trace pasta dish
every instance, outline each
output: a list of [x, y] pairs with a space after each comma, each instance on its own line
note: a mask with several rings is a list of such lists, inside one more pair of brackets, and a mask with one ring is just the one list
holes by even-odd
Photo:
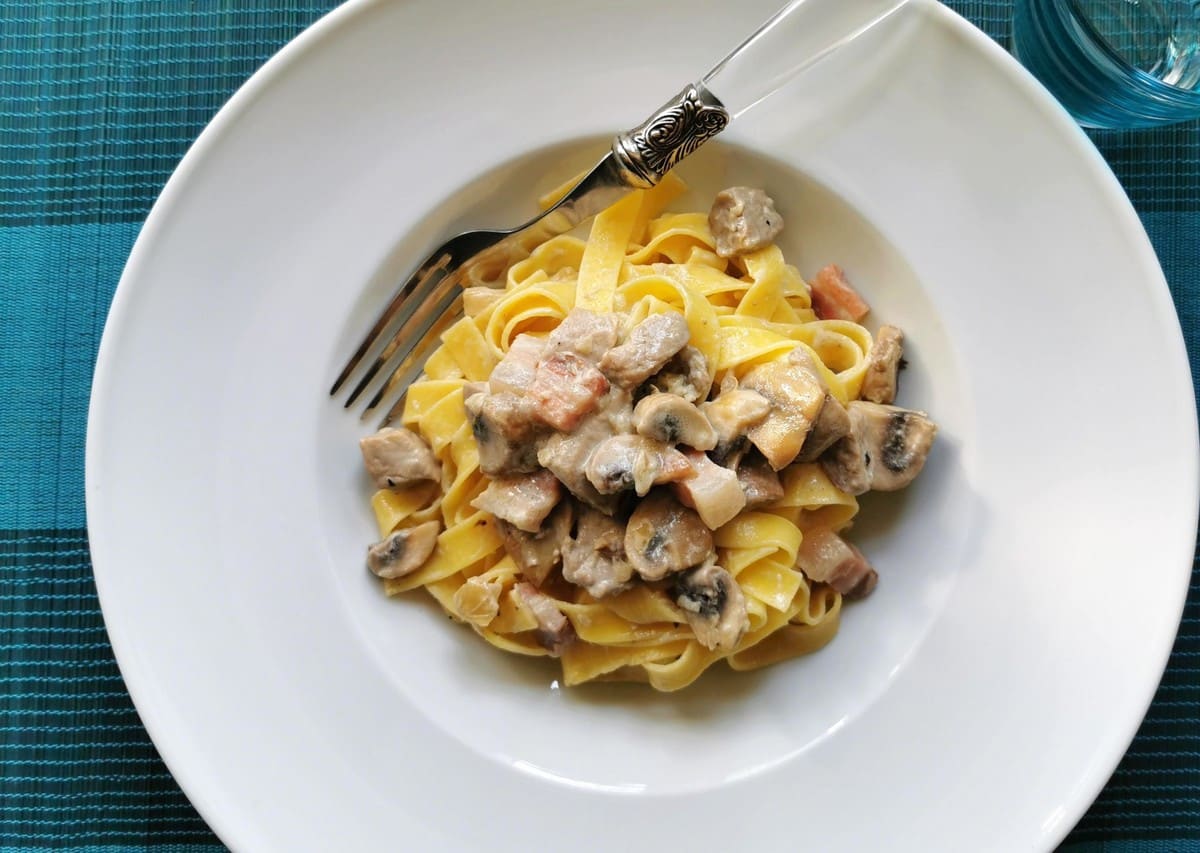
[[598, 679], [642, 681], [664, 692], [684, 688], [719, 660], [735, 670], [750, 670], [818, 650], [835, 637], [843, 602], [869, 595], [879, 576], [864, 555], [844, 537], [865, 491], [902, 489], [921, 471], [937, 429], [924, 413], [894, 406], [903, 342], [901, 330], [884, 324], [874, 335], [862, 322], [869, 309], [838, 266], [825, 267], [808, 284], [774, 244], [784, 222], [765, 192], [741, 186], [724, 190], [708, 212], [663, 213], [685, 186], [672, 174], [652, 190], [634, 192], [596, 217], [586, 240], [568, 234], [548, 239], [493, 280], [463, 290], [463, 317], [450, 327], [407, 395], [400, 427], [385, 428], [361, 441], [381, 541], [369, 548], [367, 562], [391, 596], [422, 587], [455, 619], [504, 652], [559, 657], [567, 686]]

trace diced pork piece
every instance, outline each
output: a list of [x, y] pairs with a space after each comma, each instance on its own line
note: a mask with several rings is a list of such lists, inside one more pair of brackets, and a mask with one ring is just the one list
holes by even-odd
[[717, 439], [712, 455], [717, 464], [732, 468], [736, 467], [741, 458], [750, 447], [747, 431], [764, 421], [771, 410], [771, 405], [766, 397], [754, 390], [731, 387], [712, 401], [701, 405], [700, 409], [714, 429]]
[[709, 374], [707, 360], [700, 350], [688, 344], [666, 364], [650, 381], [650, 386], [658, 391], [677, 395], [692, 403], [699, 403], [707, 399], [712, 385], [712, 378]]
[[549, 516], [537, 533], [527, 533], [502, 520], [497, 520], [497, 526], [502, 538], [506, 552], [511, 557], [526, 580], [540, 587], [548, 576], [561, 564], [563, 549], [568, 541], [574, 517], [571, 501], [563, 501]]
[[860, 551], [835, 533], [826, 529], [816, 529], [805, 532], [797, 557], [797, 565], [811, 581], [827, 583], [840, 593], [850, 599], [863, 598], [875, 588], [878, 578], [877, 573]]
[[543, 426], [535, 416], [535, 405], [527, 398], [506, 393], [502, 394], [477, 394], [465, 399], [464, 404], [474, 437], [479, 447], [480, 469], [490, 477], [519, 473], [530, 473], [537, 470], [537, 446]]
[[633, 568], [626, 556], [624, 541], [626, 531], [620, 523], [593, 509], [584, 507], [579, 510], [575, 535], [564, 545], [562, 577], [569, 582], [585, 589], [592, 596], [597, 599], [625, 591], [633, 575]]
[[599, 315], [584, 308], [573, 308], [547, 339], [546, 355], [562, 352], [573, 353], [593, 364], [597, 364], [608, 350], [616, 344], [620, 322], [619, 316], [615, 314], [603, 314]]
[[620, 495], [603, 495], [592, 485], [587, 476], [587, 464], [591, 454], [597, 445], [616, 434], [610, 419], [605, 413], [598, 413], [588, 417], [572, 434], [554, 433], [543, 445], [538, 452], [537, 461], [554, 474], [573, 495], [585, 503], [610, 515], [616, 510]]
[[846, 408], [832, 394], [826, 393], [821, 409], [796, 459], [797, 462], [814, 462], [830, 447], [850, 432], [850, 421]]
[[465, 382], [463, 386], [463, 393], [464, 401], [469, 398], [477, 394], [487, 393], [489, 389], [488, 383], [481, 381], [472, 381], [470, 382]]
[[389, 488], [405, 486], [424, 481], [440, 481], [441, 473], [440, 464], [427, 444], [419, 435], [409, 429], [386, 427], [375, 434], [359, 440], [366, 470], [378, 488]]
[[519, 396], [525, 393], [533, 382], [537, 366], [545, 347], [544, 342], [531, 335], [523, 334], [516, 337], [511, 343], [508, 351], [493, 370], [488, 380], [489, 388], [492, 393], [511, 393]]
[[718, 193], [709, 212], [708, 221], [718, 255], [727, 258], [755, 251], [771, 244], [782, 230], [784, 223], [771, 198], [762, 189], [742, 187], [732, 187]]
[[713, 536], [696, 512], [683, 506], [668, 491], [658, 490], [639, 503], [629, 519], [624, 538], [624, 548], [630, 562], [644, 580], [657, 581], [667, 576], [701, 564], [714, 555]]
[[746, 496], [734, 471], [717, 465], [702, 452], [688, 452], [687, 457], [696, 473], [693, 477], [673, 483], [672, 488], [681, 503], [696, 510], [706, 526], [715, 530], [734, 518], [746, 506]]
[[868, 362], [861, 389], [861, 399], [880, 404], [892, 404], [895, 400], [897, 388], [898, 372], [903, 353], [903, 331], [897, 327], [885, 324], [879, 329], [868, 357]]
[[501, 298], [507, 294], [503, 288], [494, 288], [483, 286], [464, 287], [462, 294], [464, 314], [469, 317], [475, 317], [482, 313]]
[[557, 504], [562, 496], [562, 485], [551, 472], [542, 469], [533, 473], [499, 477], [492, 480], [484, 491], [472, 501], [471, 505], [511, 524], [520, 530], [532, 533], [538, 532], [543, 522]]
[[403, 528], [392, 533], [382, 541], [371, 546], [368, 550], [367, 566], [373, 573], [382, 578], [393, 579], [407, 576], [421, 567], [433, 552], [441, 526], [434, 520], [409, 528]]
[[706, 451], [714, 448], [717, 443], [717, 433], [707, 419], [695, 405], [674, 394], [654, 393], [640, 400], [633, 412], [633, 425], [640, 435], [672, 445], [676, 444]]
[[692, 466], [680, 451], [664, 443], [639, 435], [618, 435], [605, 440], [595, 447], [589, 458], [585, 471], [588, 480], [601, 494], [608, 495], [633, 489], [639, 496], [644, 496], [653, 485], [673, 482], [693, 475]]
[[528, 389], [528, 396], [534, 403], [537, 417], [557, 430], [567, 433], [576, 428], [585, 416], [595, 409], [600, 398], [609, 389], [609, 383], [602, 373], [581, 357], [571, 352], [560, 352], [549, 356], [538, 363], [533, 381]]
[[747, 432], [749, 438], [776, 471], [781, 470], [796, 459], [824, 403], [826, 391], [818, 374], [806, 366], [790, 360], [769, 362], [753, 368], [741, 380], [742, 389], [755, 390], [769, 401], [771, 408], [766, 418]]
[[735, 648], [750, 626], [744, 596], [736, 580], [723, 568], [711, 563], [679, 576], [672, 588], [672, 594], [678, 606], [683, 609], [699, 643], [710, 650], [730, 650]]
[[564, 649], [575, 640], [576, 635], [572, 625], [560, 609], [554, 599], [540, 592], [529, 583], [517, 583], [514, 588], [519, 598], [531, 611], [537, 623], [535, 635], [540, 645], [555, 657], [561, 656]]
[[830, 265], [821, 269], [811, 283], [812, 308], [819, 318], [824, 320], [833, 319], [858, 322], [870, 311], [869, 306], [850, 285], [842, 268], [836, 265]]
[[631, 330], [625, 342], [609, 350], [599, 362], [600, 370], [614, 383], [628, 389], [635, 388], [655, 374], [688, 343], [690, 333], [684, 317], [678, 313], [667, 313], [650, 315]]
[[852, 430], [821, 456], [821, 465], [836, 487], [852, 495], [859, 495], [869, 490], [894, 491], [907, 486], [922, 470], [937, 431], [937, 426], [922, 412], [868, 402], [852, 401], [847, 408]]
[[747, 509], [754, 509], [774, 503], [783, 497], [784, 490], [778, 475], [763, 458], [755, 454], [742, 460], [737, 469], [737, 480], [745, 495]]

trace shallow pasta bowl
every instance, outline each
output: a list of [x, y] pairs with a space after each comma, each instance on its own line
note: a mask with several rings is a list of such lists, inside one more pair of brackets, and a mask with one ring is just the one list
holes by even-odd
[[552, 665], [502, 656], [417, 597], [387, 600], [361, 562], [373, 529], [355, 443], [368, 428], [316, 393], [399, 277], [446, 233], [530, 214], [536, 196], [593, 161], [614, 129], [630, 125], [772, 11], [774, 0], [698, 13], [680, 0], [639, 8], [641, 28], [618, 26], [609, 3], [481, 5], [451, 16], [437, 2], [362, 2], [334, 12], [275, 58], [224, 109], [184, 161], [147, 222], [117, 293], [97, 368], [88, 440], [88, 512], [98, 587], [115, 650], [140, 713], [173, 773], [221, 838], [237, 849], [523, 849], [535, 835], [574, 849], [742, 849], [808, 842], [826, 849], [1021, 849], [1053, 846], [1089, 804], [1126, 748], [1164, 667], [1186, 590], [1197, 509], [1196, 423], [1184, 348], [1163, 278], [1136, 216], [1097, 152], [1048, 96], [993, 43], [936, 3], [921, 0], [740, 120], [685, 168], [695, 206], [732, 182], [769, 187], [789, 222], [780, 246], [806, 274], [833, 260], [845, 266], [872, 302], [875, 320], [903, 325], [912, 343], [902, 402], [934, 413], [942, 427], [936, 454], [909, 492], [865, 502], [856, 537], [882, 573], [876, 593], [846, 611], [839, 636], [820, 653], [752, 674], [714, 673], [682, 693], [661, 697], [638, 685], [559, 689]]

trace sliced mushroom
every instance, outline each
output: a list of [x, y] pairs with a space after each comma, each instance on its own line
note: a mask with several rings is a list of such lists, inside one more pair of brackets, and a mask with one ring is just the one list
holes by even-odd
[[718, 465], [701, 452], [688, 452], [687, 457], [695, 472], [693, 477], [673, 483], [672, 487], [678, 499], [686, 506], [695, 508], [706, 526], [715, 530], [733, 519], [746, 506], [746, 496], [734, 471]]
[[517, 473], [529, 473], [537, 470], [537, 442], [543, 427], [534, 416], [534, 404], [527, 398], [503, 392], [502, 394], [477, 394], [465, 399], [464, 404], [479, 449], [480, 469], [488, 476], [498, 476]]
[[775, 470], [780, 470], [795, 460], [824, 403], [826, 392], [818, 375], [810, 368], [790, 360], [768, 362], [751, 369], [741, 380], [742, 388], [757, 391], [770, 402], [772, 408], [764, 420], [747, 431], [748, 438], [763, 454]]
[[784, 490], [779, 476], [761, 456], [755, 454], [742, 460], [736, 471], [737, 480], [745, 496], [747, 509], [754, 509], [774, 503], [784, 497]]
[[744, 187], [732, 187], [718, 193], [708, 215], [708, 223], [714, 239], [716, 252], [720, 257], [727, 258], [748, 253], [762, 248], [770, 244], [783, 229], [783, 219], [774, 206], [773, 200], [761, 189]]
[[796, 459], [797, 462], [812, 462], [817, 460], [821, 454], [850, 431], [850, 421], [846, 408], [832, 394], [826, 393], [821, 409]]
[[659, 490], [653, 493], [640, 503], [631, 515], [625, 531], [624, 546], [630, 562], [644, 580], [655, 581], [700, 564], [711, 556], [714, 548], [712, 535], [697, 513], [681, 505], [668, 492]]
[[639, 435], [619, 435], [604, 440], [595, 447], [588, 460], [585, 471], [589, 481], [599, 493], [607, 495], [632, 489], [640, 496], [644, 496], [653, 485], [673, 482], [693, 475], [693, 470], [686, 457], [678, 450], [662, 442]]
[[922, 470], [937, 431], [937, 426], [922, 412], [861, 401], [853, 401], [847, 408], [851, 424], [851, 432], [831, 447], [820, 459], [821, 465], [836, 487], [852, 495], [859, 495], [869, 490], [894, 491], [907, 486]]
[[520, 600], [532, 613], [537, 623], [535, 636], [539, 643], [554, 657], [561, 656], [563, 650], [575, 640], [576, 634], [570, 622], [560, 609], [553, 598], [540, 592], [529, 583], [518, 583], [513, 587]]
[[689, 344], [664, 365], [662, 369], [649, 381], [650, 388], [677, 395], [692, 403], [698, 403], [708, 398], [712, 383], [712, 378], [709, 374], [707, 360], [700, 350]]
[[810, 580], [827, 583], [840, 593], [851, 599], [863, 598], [873, 590], [877, 583], [878, 575], [860, 550], [829, 530], [820, 528], [805, 532], [797, 557], [797, 565]]
[[562, 352], [573, 353], [593, 364], [597, 364], [608, 350], [616, 344], [620, 322], [620, 317], [616, 314], [598, 314], [583, 308], [573, 308], [547, 339], [546, 355]]
[[609, 387], [608, 380], [596, 367], [579, 355], [569, 352], [557, 352], [541, 360], [536, 367], [534, 377], [527, 390], [527, 395], [535, 404], [534, 412], [539, 419], [559, 431], [569, 432], [575, 429], [586, 415], [593, 411]]
[[700, 644], [711, 650], [730, 650], [735, 648], [750, 626], [744, 596], [735, 579], [723, 568], [711, 563], [680, 576], [673, 584], [672, 593], [677, 605], [682, 609]]
[[690, 333], [684, 317], [676, 312], [650, 315], [631, 330], [626, 341], [605, 353], [599, 364], [601, 371], [616, 384], [629, 389], [635, 388], [657, 372], [688, 343]]
[[379, 577], [390, 579], [400, 578], [410, 574], [420, 568], [434, 551], [440, 529], [440, 524], [434, 520], [409, 528], [403, 528], [394, 532], [380, 542], [369, 547], [367, 560], [368, 568]]
[[903, 355], [903, 331], [897, 327], [885, 324], [879, 329], [869, 354], [867, 366], [860, 392], [861, 398], [868, 401], [883, 404], [890, 404], [894, 402], [897, 390], [898, 371]]
[[523, 334], [517, 336], [511, 343], [507, 352], [493, 370], [488, 380], [489, 389], [493, 393], [510, 393], [518, 395], [524, 394], [533, 382], [538, 364], [545, 348], [545, 342], [531, 335]]
[[536, 534], [545, 519], [557, 504], [562, 496], [561, 482], [549, 471], [542, 469], [533, 473], [494, 478], [483, 492], [471, 502], [472, 506], [490, 513], [524, 531]]
[[409, 429], [388, 427], [360, 440], [360, 447], [367, 471], [378, 488], [399, 487], [425, 481], [440, 481], [441, 473], [440, 465], [429, 446], [419, 435]]
[[696, 406], [675, 394], [656, 393], [643, 398], [633, 410], [633, 426], [639, 434], [671, 445], [678, 444], [705, 451], [712, 449], [717, 445], [717, 434], [707, 419]]
[[573, 508], [570, 501], [563, 501], [549, 516], [537, 533], [524, 532], [502, 520], [497, 521], [497, 528], [501, 535], [505, 549], [525, 578], [536, 586], [541, 586], [549, 575], [561, 564], [563, 548], [568, 541], [573, 521]]
[[719, 464], [732, 468], [736, 467], [742, 456], [749, 448], [748, 430], [763, 422], [771, 410], [771, 403], [761, 394], [751, 389], [741, 389], [736, 386], [722, 392], [715, 400], [702, 404], [699, 408], [714, 429], [717, 439], [712, 455]]
[[633, 568], [626, 556], [624, 541], [625, 529], [620, 523], [594, 509], [581, 508], [579, 512], [576, 533], [564, 546], [562, 573], [565, 580], [583, 588], [592, 596], [598, 599], [621, 592], [627, 588], [633, 575]]
[[610, 515], [616, 510], [619, 500], [619, 495], [603, 495], [592, 485], [587, 476], [587, 463], [595, 447], [615, 434], [611, 419], [605, 413], [596, 413], [589, 417], [571, 434], [554, 433], [537, 452], [537, 461], [551, 472], [580, 500]]

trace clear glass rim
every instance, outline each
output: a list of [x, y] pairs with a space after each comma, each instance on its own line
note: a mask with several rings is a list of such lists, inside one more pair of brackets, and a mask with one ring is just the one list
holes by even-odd
[[1123, 73], [1135, 81], [1154, 90], [1156, 94], [1178, 100], [1190, 108], [1195, 109], [1200, 108], [1200, 91], [1190, 90], [1168, 83], [1133, 65], [1097, 29], [1081, 6], [1080, 0], [1056, 0], [1057, 5], [1064, 7], [1066, 12], [1071, 15], [1072, 19], [1084, 32], [1086, 37], [1103, 52], [1106, 57]]

